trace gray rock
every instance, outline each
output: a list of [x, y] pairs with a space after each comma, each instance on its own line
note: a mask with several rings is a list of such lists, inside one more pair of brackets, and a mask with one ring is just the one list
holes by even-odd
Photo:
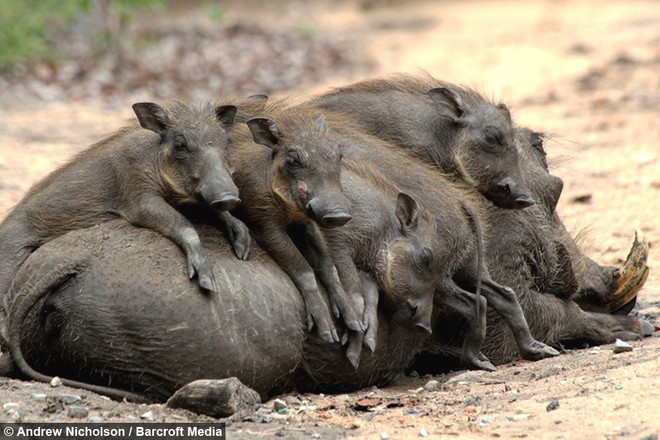
[[288, 410], [288, 408], [287, 403], [280, 399], [276, 399], [274, 400], [273, 401], [273, 407], [275, 411], [280, 412], [284, 412]]
[[614, 353], [618, 353], [627, 352], [633, 351], [633, 347], [629, 344], [619, 339], [616, 339], [614, 344], [613, 351]]
[[71, 405], [67, 407], [67, 416], [71, 418], [86, 418], [89, 414], [89, 408], [85, 406]]
[[259, 394], [255, 391], [241, 383], [236, 377], [217, 380], [198, 380], [190, 383], [177, 390], [167, 402], [167, 406], [174, 408], [183, 408], [198, 413], [218, 418], [231, 416], [240, 410], [247, 409], [261, 402]]
[[427, 391], [434, 391], [438, 389], [440, 385], [439, 381], [437, 380], [430, 380], [424, 385], [424, 389]]
[[153, 413], [150, 411], [148, 411], [140, 415], [140, 418], [144, 420], [151, 421], [155, 420], [154, 419]]
[[55, 400], [59, 401], [65, 404], [71, 404], [76, 403], [82, 400], [82, 397], [79, 395], [62, 393], [55, 396]]
[[50, 384], [53, 387], [58, 387], [62, 385], [62, 382], [60, 378], [56, 376], [51, 379]]
[[546, 411], [552, 411], [560, 407], [558, 400], [556, 399], [552, 399], [548, 405], [546, 407]]

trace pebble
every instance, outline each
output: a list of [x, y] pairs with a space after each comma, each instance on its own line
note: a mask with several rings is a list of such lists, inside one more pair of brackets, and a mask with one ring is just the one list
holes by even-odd
[[67, 407], [67, 416], [71, 418], [86, 418], [89, 414], [89, 408], [85, 406], [71, 405]]
[[4, 404], [3, 405], [3, 410], [7, 411], [5, 412], [9, 412], [12, 410], [16, 410], [19, 406], [19, 404], [14, 402], [8, 402]]
[[372, 413], [366, 413], [362, 418], [366, 421], [372, 421], [374, 417], [374, 414]]
[[424, 385], [424, 389], [427, 391], [433, 391], [439, 388], [440, 384], [438, 380], [430, 380]]
[[413, 371], [410, 371], [409, 376], [412, 377], [419, 377], [419, 373], [415, 370], [411, 370]]
[[273, 407], [275, 411], [282, 412], [288, 410], [288, 406], [287, 406], [286, 402], [280, 399], [275, 399], [273, 402]]
[[320, 439], [321, 437], [321, 435], [317, 432], [312, 432], [311, 437], [314, 439]]
[[390, 435], [386, 432], [382, 432], [380, 436], [380, 439], [383, 440], [388, 440], [390, 439]]
[[62, 382], [60, 378], [56, 376], [51, 379], [50, 384], [51, 387], [58, 387], [62, 385]]
[[478, 419], [474, 422], [478, 425], [484, 425], [493, 422], [494, 418], [485, 416]]
[[34, 395], [33, 393], [31, 397], [36, 400], [46, 400], [47, 396], [47, 394], [43, 393], [35, 393]]
[[485, 376], [488, 372], [481, 370], [477, 371], [470, 371], [463, 373], [457, 375], [447, 380], [446, 384], [458, 383], [462, 382], [471, 383], [477, 382]]
[[429, 435], [427, 431], [428, 430], [426, 430], [422, 428], [421, 430], [420, 428], [419, 435], [421, 437], [427, 437]]
[[618, 353], [627, 352], [633, 351], [633, 347], [629, 344], [619, 339], [616, 339], [614, 344], [613, 351], [614, 353]]
[[546, 411], [552, 411], [560, 407], [558, 400], [556, 399], [552, 399], [548, 405], [546, 407]]
[[92, 416], [94, 417], [90, 417], [88, 420], [89, 423], [103, 423], [104, 421], [104, 419], [102, 417], [98, 416]]
[[154, 419], [154, 417], [152, 411], [148, 411], [140, 415], [140, 418], [144, 420], [153, 421]]
[[79, 395], [62, 393], [55, 396], [56, 400], [66, 404], [70, 404], [78, 402], [82, 400], [82, 397]]

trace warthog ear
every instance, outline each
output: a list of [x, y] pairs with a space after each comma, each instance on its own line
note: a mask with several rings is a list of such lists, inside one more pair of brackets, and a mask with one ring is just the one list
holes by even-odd
[[171, 121], [166, 111], [160, 106], [154, 103], [148, 102], [143, 102], [139, 103], [135, 103], [132, 107], [142, 127], [160, 134], [169, 126], [171, 125]]
[[395, 212], [396, 217], [400, 222], [402, 232], [405, 233], [415, 228], [418, 223], [418, 206], [416, 201], [406, 193], [400, 192], [397, 198], [397, 202]]
[[436, 106], [436, 107], [441, 114], [456, 120], [462, 117], [465, 113], [465, 109], [459, 95], [452, 89], [445, 87], [440, 87], [429, 90], [428, 93]]
[[512, 119], [510, 111], [507, 105], [503, 103], [499, 103], [498, 105], [497, 103], [497, 108], [502, 112], [509, 121], [513, 120]]
[[234, 122], [235, 116], [237, 111], [237, 107], [233, 105], [224, 105], [216, 107], [215, 111], [217, 119], [221, 122], [226, 126], [231, 126]]
[[327, 131], [327, 123], [326, 118], [324, 114], [321, 114], [316, 120], [316, 128], [318, 132], [321, 136], [325, 135]]
[[253, 118], [247, 121], [247, 124], [253, 136], [254, 142], [274, 149], [278, 146], [281, 136], [279, 127], [276, 122], [268, 118]]

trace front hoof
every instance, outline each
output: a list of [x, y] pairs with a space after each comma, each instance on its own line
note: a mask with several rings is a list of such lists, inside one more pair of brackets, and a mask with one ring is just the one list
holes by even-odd
[[206, 275], [202, 275], [198, 274], [198, 283], [201, 288], [206, 291], [211, 292], [216, 292], [219, 290], [218, 289], [217, 285], [213, 276]]
[[251, 237], [246, 227], [245, 230], [241, 230], [235, 231], [234, 237], [232, 245], [235, 253], [238, 258], [244, 261], [248, 259], [251, 248]]
[[559, 355], [559, 352], [555, 349], [541, 342], [537, 341], [533, 341], [529, 346], [521, 347], [521, 354], [524, 359], [533, 361], [540, 360], [545, 358], [552, 357]]
[[481, 370], [490, 371], [496, 371], [497, 369], [483, 353], [480, 352], [474, 355], [464, 356], [461, 357], [461, 364], [469, 368], [477, 369]]

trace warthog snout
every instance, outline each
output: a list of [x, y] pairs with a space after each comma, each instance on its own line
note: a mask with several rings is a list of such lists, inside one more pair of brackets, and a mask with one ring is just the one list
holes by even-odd
[[339, 206], [328, 207], [318, 198], [314, 198], [307, 204], [306, 208], [316, 222], [321, 226], [327, 228], [333, 228], [342, 226], [351, 220], [351, 216], [346, 208]]
[[238, 189], [232, 190], [228, 190], [224, 185], [220, 188], [214, 188], [213, 185], [205, 185], [200, 186], [199, 193], [200, 195], [213, 209], [227, 211], [231, 210], [237, 207], [242, 202], [238, 196]]
[[496, 184], [497, 191], [496, 198], [496, 205], [504, 208], [521, 209], [534, 205], [535, 201], [527, 191], [523, 184], [516, 182], [510, 177], [506, 177]]
[[241, 202], [240, 198], [235, 195], [230, 193], [226, 193], [217, 199], [210, 202], [209, 203], [213, 209], [224, 210], [228, 211], [233, 209], [237, 207]]
[[410, 299], [407, 302], [412, 314], [411, 319], [412, 327], [417, 330], [423, 331], [429, 334], [432, 334], [431, 320], [432, 314], [432, 301], [419, 300], [417, 301]]

